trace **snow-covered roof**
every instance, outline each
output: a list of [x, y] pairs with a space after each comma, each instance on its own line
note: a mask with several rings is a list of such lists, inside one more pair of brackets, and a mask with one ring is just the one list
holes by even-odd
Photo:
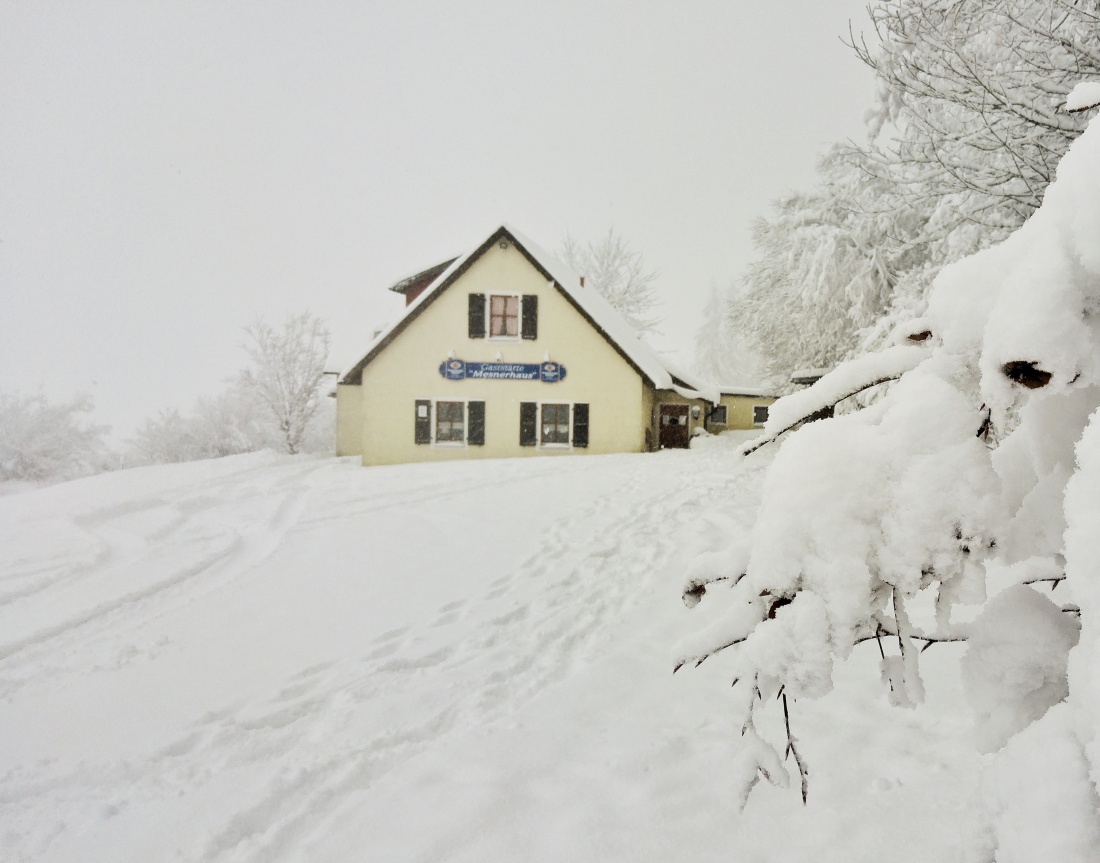
[[791, 383], [798, 384], [811, 384], [819, 379], [831, 371], [833, 367], [822, 367], [820, 368], [811, 368], [799, 369], [792, 373], [791, 378]]
[[580, 287], [580, 275], [510, 225], [501, 224], [479, 246], [451, 262], [407, 308], [399, 319], [380, 333], [369, 346], [362, 358], [343, 373], [340, 380], [345, 383], [359, 383], [362, 369], [422, 311], [490, 247], [504, 238], [509, 239], [553, 284], [605, 337], [621, 355], [658, 389], [672, 390], [687, 398], [703, 398], [714, 403], [720, 399], [718, 389], [689, 372], [678, 368], [647, 345], [632, 326], [595, 289]]
[[769, 389], [738, 384], [718, 384], [717, 389], [721, 395], [734, 395], [764, 398], [778, 398], [779, 396], [774, 391]]

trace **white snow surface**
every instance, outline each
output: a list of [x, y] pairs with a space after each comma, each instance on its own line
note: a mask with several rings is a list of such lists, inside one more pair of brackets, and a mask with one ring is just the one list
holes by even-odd
[[1065, 699], [1069, 691], [1066, 673], [1068, 652], [1078, 642], [1079, 626], [1076, 619], [1066, 614], [1050, 599], [1028, 586], [1016, 585], [1001, 592], [986, 605], [971, 631], [961, 666], [967, 697], [977, 717], [976, 730], [978, 748], [985, 752], [997, 752], [1013, 736], [1044, 715], [1052, 706]]
[[362, 468], [352, 460], [254, 455], [120, 472], [0, 498], [0, 859], [7, 861], [479, 861], [880, 861], [886, 847], [899, 862], [953, 859], [980, 773], [957, 673], [958, 648], [937, 647], [922, 656], [928, 701], [910, 712], [892, 709], [877, 678], [878, 652], [867, 644], [834, 669], [834, 691], [817, 700], [793, 702], [791, 721], [812, 772], [809, 806], [803, 807], [797, 787], [759, 787], [738, 816], [739, 771], [777, 742], [738, 749], [739, 731], [728, 720], [746, 687], [729, 688], [733, 668], [724, 653], [672, 675], [673, 646], [722, 615], [722, 602], [687, 611], [678, 597], [692, 560], [747, 534], [757, 506], [764, 456], [747, 462], [735, 456], [743, 435], [703, 437], [683, 452]]

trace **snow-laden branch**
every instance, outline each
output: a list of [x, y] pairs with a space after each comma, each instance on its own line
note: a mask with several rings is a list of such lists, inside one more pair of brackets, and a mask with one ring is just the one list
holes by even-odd
[[919, 346], [897, 345], [881, 352], [847, 362], [825, 375], [808, 388], [784, 397], [770, 407], [768, 420], [764, 427], [762, 436], [742, 448], [741, 454], [746, 456], [820, 413], [834, 407], [840, 402], [875, 386], [900, 378], [902, 374], [914, 368], [929, 355], [928, 349]]

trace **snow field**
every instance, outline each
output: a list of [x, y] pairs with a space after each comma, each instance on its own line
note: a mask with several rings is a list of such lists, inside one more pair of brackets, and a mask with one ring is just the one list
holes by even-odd
[[673, 646], [721, 612], [720, 602], [686, 611], [678, 596], [693, 557], [716, 552], [753, 522], [764, 460], [738, 461], [735, 436], [698, 440], [690, 452], [361, 469], [353, 461], [255, 455], [109, 474], [0, 500], [0, 858], [15, 861], [133, 860], [255, 861], [878, 860], [887, 846], [896, 860], [951, 859], [979, 767], [949, 646], [924, 653], [929, 702], [915, 711], [891, 710], [879, 682], [874, 647], [861, 648], [836, 674], [836, 691], [816, 702], [796, 702], [791, 719], [811, 768], [810, 807], [803, 808], [796, 793], [760, 787], [739, 819], [730, 771], [739, 730], [730, 721], [729, 663], [723, 655], [672, 676]]

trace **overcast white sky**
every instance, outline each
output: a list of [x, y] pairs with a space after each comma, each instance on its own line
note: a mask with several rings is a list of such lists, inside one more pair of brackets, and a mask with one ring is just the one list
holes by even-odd
[[784, 190], [812, 184], [815, 160], [832, 141], [863, 138], [862, 116], [873, 96], [870, 74], [841, 42], [850, 21], [865, 31], [865, 0], [598, 2], [591, 0], [400, 2], [69, 2], [0, 0], [0, 388], [64, 398], [82, 390], [94, 394], [100, 418], [124, 437], [143, 417], [215, 392], [244, 364], [240, 329], [259, 313], [278, 323], [287, 312], [308, 308], [329, 322], [336, 366], [355, 358], [375, 327], [399, 314], [402, 300], [384, 289], [398, 277], [464, 251], [505, 220], [550, 249], [569, 231], [579, 238], [598, 237], [612, 225], [658, 270], [665, 318], [662, 347], [688, 362], [703, 300], [712, 285], [734, 281], [752, 255], [748, 227]]

